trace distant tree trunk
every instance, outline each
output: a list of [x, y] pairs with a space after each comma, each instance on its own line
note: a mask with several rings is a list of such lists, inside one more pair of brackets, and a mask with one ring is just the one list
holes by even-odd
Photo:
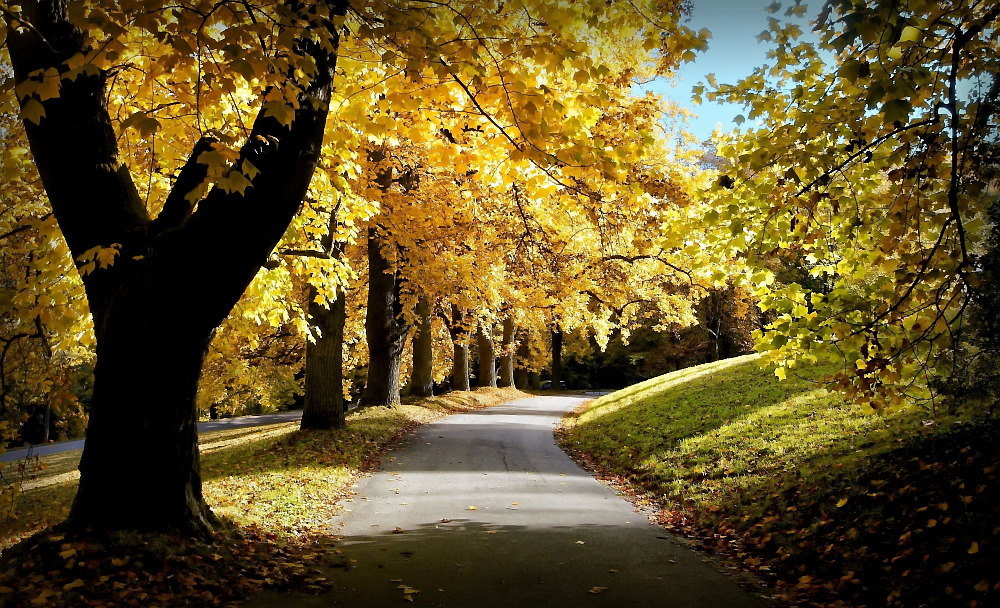
[[552, 365], [551, 370], [552, 386], [553, 390], [559, 389], [562, 370], [562, 347], [563, 335], [561, 331], [557, 329], [552, 332]]
[[415, 310], [417, 321], [416, 330], [413, 339], [413, 352], [410, 391], [414, 396], [428, 397], [433, 396], [433, 344], [431, 310], [431, 305], [426, 296], [420, 295]]
[[471, 390], [469, 376], [469, 354], [468, 345], [465, 341], [465, 330], [463, 324], [463, 315], [459, 307], [452, 303], [452, 321], [449, 328], [454, 346], [454, 352], [452, 376], [452, 390], [467, 391]]
[[531, 385], [531, 376], [526, 365], [530, 358], [530, 334], [524, 332], [516, 350], [516, 355], [515, 360], [516, 364], [515, 369], [515, 386], [520, 389], [528, 389]]
[[369, 350], [369, 366], [367, 379], [361, 402], [367, 406], [396, 406], [400, 401], [400, 390], [399, 385], [402, 356], [408, 327], [400, 322], [400, 306], [397, 281], [391, 266], [382, 249], [382, 241], [378, 238], [374, 226], [369, 229], [368, 248], [369, 274], [369, 286], [367, 303], [366, 334]]
[[47, 444], [49, 440], [51, 419], [51, 403], [47, 401], [45, 408], [42, 444]]
[[540, 389], [541, 385], [541, 379], [539, 371], [531, 371], [527, 373], [528, 379], [527, 384], [530, 389], [536, 390]]
[[497, 376], [495, 362], [495, 356], [492, 332], [492, 328], [486, 328], [481, 321], [478, 325], [477, 338], [477, 343], [479, 351], [479, 387], [497, 387]]
[[503, 333], [500, 354], [500, 374], [496, 384], [500, 387], [510, 387], [514, 386], [514, 361], [515, 349], [514, 345], [515, 329], [513, 318], [508, 317], [503, 320]]
[[300, 429], [317, 429], [344, 428], [346, 424], [343, 391], [343, 336], [346, 317], [346, 296], [338, 287], [335, 301], [329, 303], [329, 309], [315, 302], [316, 289], [310, 285], [308, 311], [318, 335], [315, 342], [306, 342], [306, 355], [305, 396]]

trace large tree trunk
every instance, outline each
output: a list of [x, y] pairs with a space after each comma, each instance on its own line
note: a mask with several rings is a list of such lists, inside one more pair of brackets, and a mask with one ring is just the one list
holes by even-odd
[[305, 397], [300, 429], [319, 429], [344, 428], [346, 424], [343, 389], [343, 337], [346, 318], [346, 296], [338, 287], [335, 301], [329, 303], [329, 309], [315, 302], [316, 290], [310, 285], [309, 294], [309, 313], [316, 333], [315, 342], [307, 342], [306, 350]]
[[561, 330], [557, 329], [552, 332], [551, 350], [552, 352], [552, 364], [551, 368], [552, 390], [559, 390], [560, 385], [562, 370], [562, 346], [563, 336]]
[[461, 309], [452, 303], [452, 321], [449, 328], [454, 347], [453, 353], [452, 390], [467, 391], [471, 390], [469, 375], [469, 348], [466, 339], [466, 333], [463, 323], [463, 315]]
[[410, 386], [410, 391], [413, 396], [428, 397], [433, 396], [433, 345], [431, 305], [426, 296], [419, 296], [415, 310], [417, 323], [413, 341], [412, 368]]
[[497, 387], [497, 376], [495, 362], [495, 356], [492, 332], [492, 328], [484, 327], [483, 323], [479, 321], [477, 333], [477, 342], [479, 353], [479, 387]]
[[80, 484], [67, 522], [75, 528], [178, 528], [194, 531], [207, 530], [216, 520], [202, 498], [197, 432], [196, 390], [202, 363], [210, 338], [207, 334], [200, 341], [182, 326], [147, 324], [142, 330], [139, 318], [151, 311], [122, 303], [124, 310], [108, 319], [98, 331], [98, 359], [87, 439], [79, 467], [81, 472]]
[[[97, 359], [86, 445], [80, 463], [81, 479], [68, 520], [74, 528], [175, 529], [205, 533], [214, 519], [202, 497], [197, 440], [196, 390], [204, 355], [214, 333], [263, 264], [299, 208], [319, 158], [335, 66], [337, 38], [332, 24], [315, 22], [316, 28], [329, 32], [333, 53], [303, 36], [295, 46], [316, 63], [314, 80], [299, 93], [300, 104], [289, 127], [262, 113], [257, 116], [237, 163], [251, 163], [257, 170], [251, 186], [242, 194], [214, 188], [199, 203], [186, 198], [202, 181], [208, 168], [196, 159], [212, 142], [202, 139], [179, 174], [158, 218], [151, 219], [127, 169], [120, 161], [116, 134], [106, 107], [108, 73], [84, 73], [61, 79], [59, 97], [43, 100], [44, 118], [24, 124], [32, 154], [56, 219], [75, 259], [98, 247], [119, 249], [115, 263], [82, 277], [95, 326]], [[25, 27], [8, 32], [8, 46], [18, 84], [46, 70], [68, 71], [67, 61], [78, 53], [88, 54], [85, 35], [71, 26], [66, 15], [68, 2], [27, 0], [23, 3]], [[347, 2], [339, 2], [333, 11], [344, 15]]]
[[369, 231], [368, 247], [369, 277], [366, 324], [366, 334], [369, 350], [369, 364], [368, 375], [362, 398], [362, 405], [391, 407], [400, 403], [400, 373], [406, 335], [409, 328], [399, 321], [401, 311], [396, 276], [382, 248], [382, 242], [373, 226]]
[[500, 387], [510, 387], [514, 386], [514, 364], [515, 348], [514, 344], [515, 328], [513, 318], [509, 317], [504, 319], [503, 324], [503, 332], [500, 353], [500, 373], [496, 384]]

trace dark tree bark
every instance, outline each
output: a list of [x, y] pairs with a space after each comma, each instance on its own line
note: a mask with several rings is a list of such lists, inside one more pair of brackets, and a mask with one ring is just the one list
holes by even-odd
[[513, 387], [515, 383], [514, 378], [514, 365], [515, 347], [514, 343], [515, 333], [515, 327], [513, 318], [509, 317], [504, 319], [503, 324], [503, 332], [500, 353], [500, 371], [497, 383], [498, 387]]
[[529, 369], [523, 365], [530, 359], [530, 350], [529, 335], [525, 333], [522, 338], [516, 350], [516, 361], [520, 363], [515, 369], [515, 386], [520, 389], [529, 389], [530, 379]]
[[310, 300], [308, 309], [314, 327], [317, 331], [316, 342], [307, 342], [306, 351], [305, 397], [300, 429], [316, 429], [345, 428], [346, 424], [343, 390], [343, 337], [346, 318], [346, 298], [344, 292], [338, 288], [335, 301], [330, 303], [328, 308], [315, 302], [315, 288], [310, 286], [309, 293]]
[[[346, 320], [346, 295], [338, 282], [335, 292], [336, 300], [324, 307], [316, 302], [317, 290], [310, 284], [308, 291], [308, 313], [311, 318], [315, 341], [306, 343], [305, 389], [303, 412], [300, 425], [301, 430], [321, 430], [333, 428], [346, 428], [346, 420], [343, 391], [343, 337]], [[337, 226], [337, 208], [330, 212], [329, 229], [322, 239], [318, 254], [336, 260], [340, 258], [343, 248], [342, 244], [334, 245], [333, 236]]]
[[454, 346], [453, 357], [452, 390], [471, 391], [469, 373], [469, 349], [466, 337], [463, 314], [460, 308], [452, 303], [452, 318], [449, 328]]
[[368, 375], [362, 398], [362, 405], [391, 407], [400, 403], [400, 376], [402, 356], [409, 327], [401, 322], [401, 307], [399, 295], [399, 285], [389, 260], [385, 255], [382, 242], [373, 226], [369, 229], [368, 248], [369, 274], [369, 286], [367, 303], [366, 334], [369, 350], [369, 364]]
[[[119, 162], [116, 136], [106, 105], [107, 73], [85, 74], [62, 80], [59, 97], [42, 101], [45, 113], [39, 124], [25, 123], [30, 148], [55, 216], [75, 258], [96, 247], [120, 246], [115, 264], [83, 276], [95, 328], [97, 359], [86, 446], [80, 463], [81, 479], [68, 521], [71, 527], [102, 529], [176, 529], [203, 534], [215, 520], [203, 499], [197, 441], [196, 390], [204, 355], [214, 333], [267, 258], [301, 204], [319, 158], [336, 62], [337, 30], [317, 21], [316, 28], [330, 32], [320, 43], [300, 38], [295, 50], [314, 59], [318, 70], [313, 82], [300, 92], [301, 104], [289, 128], [260, 113], [237, 162], [249, 161], [260, 171], [244, 194], [214, 189], [196, 206], [184, 197], [205, 175], [205, 166], [194, 161], [209, 142], [201, 141], [178, 177], [159, 217], [152, 221], [127, 169]], [[66, 60], [84, 49], [85, 36], [67, 21], [68, 1], [27, 1], [23, 3], [24, 19], [32, 25], [9, 32], [8, 45], [18, 84], [47, 69], [66, 72]], [[333, 9], [343, 15], [347, 2], [338, 2]]]
[[415, 310], [417, 323], [413, 339], [413, 353], [410, 391], [414, 396], [427, 397], [433, 396], [433, 345], [431, 305], [426, 296], [419, 296]]
[[493, 337], [491, 328], [485, 328], [482, 322], [479, 322], [477, 332], [477, 344], [479, 352], [479, 387], [497, 387], [497, 377]]
[[551, 377], [553, 390], [558, 390], [560, 387], [562, 368], [562, 346], [563, 336], [561, 330], [557, 329], [552, 331], [551, 349], [552, 353], [552, 358]]

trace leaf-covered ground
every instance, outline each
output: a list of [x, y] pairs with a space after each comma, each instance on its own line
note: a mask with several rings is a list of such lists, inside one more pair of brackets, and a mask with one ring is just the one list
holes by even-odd
[[996, 478], [1000, 470], [1000, 425], [995, 421], [972, 421], [951, 417], [932, 417], [924, 410], [909, 410], [882, 417], [866, 415], [813, 383], [827, 371], [821, 368], [781, 383], [750, 356], [682, 370], [603, 397], [566, 419], [559, 441], [577, 460], [655, 511], [655, 520], [701, 547], [724, 557], [729, 565], [756, 573], [775, 589], [775, 595], [788, 604], [818, 606], [1000, 606], [1000, 492]]
[[[207, 543], [166, 534], [90, 532], [76, 535], [58, 527], [68, 512], [78, 481], [79, 452], [48, 456], [28, 466], [23, 487], [11, 511], [0, 518], [0, 608], [47, 606], [236, 606], [250, 593], [266, 588], [323, 591], [329, 586], [316, 567], [321, 565], [351, 567], [335, 547], [337, 537], [326, 525], [356, 478], [377, 465], [384, 452], [414, 427], [448, 414], [491, 406], [522, 395], [513, 389], [487, 389], [469, 393], [453, 393], [390, 409], [372, 408], [350, 414], [346, 431], [299, 432], [297, 422], [207, 433], [201, 437], [202, 469], [206, 499], [225, 524]], [[13, 479], [17, 464], [12, 463], [3, 475]]]

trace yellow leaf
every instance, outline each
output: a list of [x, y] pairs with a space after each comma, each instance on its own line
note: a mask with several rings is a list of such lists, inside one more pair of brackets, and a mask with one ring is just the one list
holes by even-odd
[[837, 502], [836, 507], [840, 508], [846, 505], [848, 501], [848, 498], [843, 498]]
[[979, 549], [978, 544], [977, 542], [973, 541], [970, 546], [968, 550], [969, 555], [970, 554], [974, 554], [978, 553]]
[[21, 116], [23, 120], [38, 125], [43, 117], [45, 117], [45, 111], [44, 107], [38, 99], [32, 98], [23, 105], [21, 112]]
[[70, 590], [76, 588], [83, 587], [85, 584], [82, 579], [77, 579], [72, 582], [62, 586], [64, 590]]
[[469, 505], [468, 510], [474, 511], [477, 510], [477, 507]]

